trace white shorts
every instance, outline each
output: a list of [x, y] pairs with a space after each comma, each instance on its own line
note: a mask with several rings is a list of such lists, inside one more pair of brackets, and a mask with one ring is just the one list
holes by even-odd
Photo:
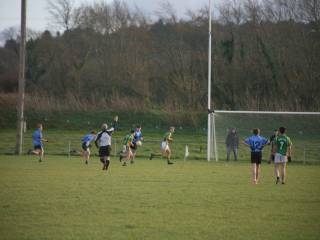
[[127, 151], [127, 147], [128, 146], [124, 145], [123, 144], [122, 153], [126, 153]]
[[123, 145], [122, 153], [127, 154], [132, 153], [132, 150], [129, 146]]
[[287, 161], [287, 156], [282, 155], [278, 153], [276, 153], [275, 156], [274, 163], [286, 163]]
[[165, 151], [169, 150], [169, 146], [167, 142], [166, 141], [162, 141], [161, 144], [161, 150]]

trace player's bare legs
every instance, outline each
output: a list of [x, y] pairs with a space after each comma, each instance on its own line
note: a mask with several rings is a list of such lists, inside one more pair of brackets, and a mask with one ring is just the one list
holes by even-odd
[[127, 161], [131, 161], [133, 153], [132, 155], [132, 153], [130, 148], [128, 148], [127, 153], [127, 155], [125, 159], [124, 158], [123, 166], [126, 166], [127, 165]]
[[171, 155], [171, 150], [169, 149], [167, 149], [166, 153], [168, 161], [169, 159], [170, 161]]
[[275, 163], [274, 169], [276, 178], [276, 184], [278, 184], [280, 180], [280, 175], [279, 171], [280, 165], [279, 167], [280, 164], [279, 163]]
[[39, 161], [42, 162], [44, 155], [44, 151], [42, 148], [39, 153], [40, 158]]
[[286, 163], [282, 163], [281, 166], [281, 179], [283, 185], [285, 183], [286, 171]]
[[260, 175], [260, 171], [261, 167], [260, 169], [260, 164], [256, 164], [256, 183], [258, 183]]
[[132, 153], [132, 156], [130, 162], [132, 165], [134, 162], [134, 161], [136, 153], [134, 153], [136, 152]]
[[32, 153], [38, 156], [39, 156], [39, 162], [42, 162], [44, 154], [44, 152], [43, 148], [41, 149], [37, 149], [32, 151]]
[[171, 159], [171, 151], [168, 145], [164, 145], [166, 146], [162, 146], [161, 149], [161, 154], [159, 154], [151, 153], [149, 160], [151, 160], [156, 156], [161, 156], [167, 159], [167, 163], [169, 164], [173, 164], [174, 163], [170, 161]]
[[88, 149], [85, 151], [83, 151], [83, 156], [86, 164], [88, 164], [90, 156], [90, 150]]
[[259, 168], [258, 166], [260, 165], [253, 163], [252, 166], [252, 182], [253, 184], [257, 184], [257, 180]]
[[165, 154], [167, 161], [168, 164], [172, 164], [174, 163], [170, 161], [171, 157], [171, 151], [169, 147], [165, 150]]
[[260, 176], [261, 169], [261, 165], [256, 163], [252, 163], [251, 165], [252, 171], [252, 183], [254, 184], [258, 184]]
[[39, 150], [32, 150], [31, 153], [36, 154], [34, 155], [39, 155]]

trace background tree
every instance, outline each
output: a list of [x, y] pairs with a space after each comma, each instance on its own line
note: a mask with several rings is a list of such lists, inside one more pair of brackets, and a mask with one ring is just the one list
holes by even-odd
[[[158, 19], [152, 20], [144, 15], [138, 8], [130, 9], [123, 1], [101, 2], [75, 7], [70, 0], [52, 1], [51, 16], [62, 31], [56, 34], [46, 31], [40, 35], [34, 34], [28, 39], [27, 74], [27, 89], [29, 96], [47, 99], [51, 106], [75, 109], [100, 109], [106, 106], [116, 110], [134, 109], [138, 110], [163, 109], [170, 111], [184, 110], [205, 111], [207, 91], [208, 8], [204, 8], [193, 12], [189, 10], [187, 19], [179, 19], [170, 4], [164, 4], [158, 14]], [[226, 0], [217, 9], [216, 17], [213, 22], [213, 100], [216, 108], [229, 109], [274, 110], [320, 110], [320, 49], [319, 6], [318, 1], [293, 0]], [[19, 38], [9, 34], [6, 45], [0, 49], [0, 91], [15, 91], [15, 83]]]

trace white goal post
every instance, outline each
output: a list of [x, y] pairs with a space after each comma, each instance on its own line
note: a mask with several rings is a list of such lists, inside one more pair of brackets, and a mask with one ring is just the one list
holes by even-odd
[[210, 161], [214, 159], [217, 161], [219, 160], [217, 145], [216, 134], [215, 114], [219, 113], [236, 114], [266, 114], [289, 115], [320, 115], [320, 112], [302, 112], [266, 111], [240, 111], [218, 110], [211, 110], [215, 108], [211, 103], [211, 90], [212, 86], [211, 82], [212, 72], [212, 65], [214, 65], [214, 62], [212, 62], [212, 3], [211, 5], [212, 0], [209, 0], [209, 5], [208, 32], [208, 110], [207, 143], [207, 161]]

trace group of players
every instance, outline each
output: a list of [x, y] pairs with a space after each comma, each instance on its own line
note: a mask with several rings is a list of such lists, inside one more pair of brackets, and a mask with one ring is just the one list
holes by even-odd
[[[85, 159], [85, 163], [88, 164], [89, 159], [90, 155], [90, 150], [91, 142], [94, 141], [95, 145], [99, 150], [99, 154], [100, 160], [103, 165], [103, 170], [108, 170], [110, 162], [111, 148], [111, 139], [112, 135], [115, 130], [114, 126], [109, 129], [107, 124], [102, 124], [101, 131], [96, 134], [94, 131], [84, 136], [82, 140], [82, 145], [83, 155]], [[135, 130], [131, 130], [123, 139], [122, 144], [123, 145], [122, 150], [119, 154], [119, 159], [123, 166], [127, 166], [128, 161], [133, 165], [137, 151], [138, 147], [142, 146], [143, 138], [140, 125], [137, 125]], [[165, 133], [161, 142], [161, 155], [166, 158], [167, 162], [170, 165], [174, 163], [170, 160], [171, 156], [170, 142], [174, 141], [173, 140], [173, 134], [175, 130], [175, 127], [170, 127], [168, 132]], [[155, 155], [156, 154], [151, 154], [150, 161]]]
[[[286, 130], [284, 127], [280, 127], [275, 133], [270, 140], [260, 136], [260, 128], [253, 129], [253, 135], [242, 142], [249, 147], [251, 151], [252, 177], [253, 184], [258, 184], [260, 175], [260, 169], [262, 157], [262, 151], [265, 146], [271, 144], [271, 158], [274, 162], [275, 168], [276, 184], [280, 183], [285, 184], [286, 174], [286, 163], [291, 160], [292, 143], [290, 139], [286, 134]], [[110, 162], [112, 135], [115, 130], [115, 123], [110, 129], [106, 123], [101, 125], [101, 130], [97, 134], [94, 130], [82, 138], [82, 154], [85, 160], [85, 164], [89, 164], [91, 142], [94, 142], [99, 151], [100, 160], [103, 165], [102, 169], [106, 171], [108, 170]], [[124, 167], [129, 161], [132, 165], [137, 152], [138, 147], [142, 145], [143, 139], [140, 125], [137, 125], [135, 130], [131, 130], [123, 139], [123, 150], [119, 153], [120, 161]], [[44, 142], [48, 141], [42, 137], [43, 124], [37, 124], [37, 130], [32, 134], [34, 148], [33, 153], [39, 156], [39, 162], [43, 162], [44, 150]], [[161, 149], [161, 155], [166, 158], [168, 164], [170, 165], [174, 163], [170, 160], [171, 154], [170, 144], [173, 140], [174, 127], [170, 127], [168, 131], [163, 136], [160, 147]], [[150, 160], [159, 154], [151, 153]]]
[[253, 184], [258, 184], [259, 180], [260, 173], [260, 169], [262, 157], [262, 152], [263, 148], [267, 145], [271, 145], [271, 154], [269, 162], [274, 161], [275, 168], [276, 184], [280, 183], [285, 184], [286, 174], [286, 165], [288, 161], [291, 162], [292, 144], [291, 140], [286, 134], [286, 127], [280, 127], [279, 130], [275, 130], [274, 134], [269, 140], [261, 136], [260, 135], [260, 128], [253, 129], [253, 135], [250, 137], [244, 140], [244, 144], [250, 148], [251, 152], [252, 176], [252, 180]]
[[[85, 165], [89, 163], [91, 151], [90, 150], [91, 146], [91, 142], [94, 142], [96, 147], [99, 149], [99, 154], [100, 160], [103, 165], [103, 170], [107, 171], [109, 167], [111, 153], [112, 135], [115, 130], [116, 121], [110, 129], [106, 123], [102, 124], [101, 129], [98, 133], [92, 131], [84, 136], [81, 141], [82, 153], [85, 161]], [[123, 146], [122, 150], [119, 154], [120, 159], [119, 159], [123, 166], [127, 166], [127, 162], [134, 163], [134, 158], [135, 158], [138, 147], [142, 146], [143, 138], [140, 125], [137, 125], [135, 130], [131, 130], [129, 134], [124, 137], [122, 142]], [[32, 153], [39, 156], [39, 162], [43, 162], [44, 150], [44, 142], [49, 142], [45, 139], [44, 139], [42, 134], [43, 128], [43, 124], [37, 124], [37, 130], [32, 134], [34, 149]], [[170, 144], [173, 140], [174, 127], [170, 127], [168, 131], [165, 133], [161, 142], [161, 154], [167, 161], [168, 165], [174, 164], [171, 160], [171, 153]], [[158, 154], [151, 153], [150, 160]]]

